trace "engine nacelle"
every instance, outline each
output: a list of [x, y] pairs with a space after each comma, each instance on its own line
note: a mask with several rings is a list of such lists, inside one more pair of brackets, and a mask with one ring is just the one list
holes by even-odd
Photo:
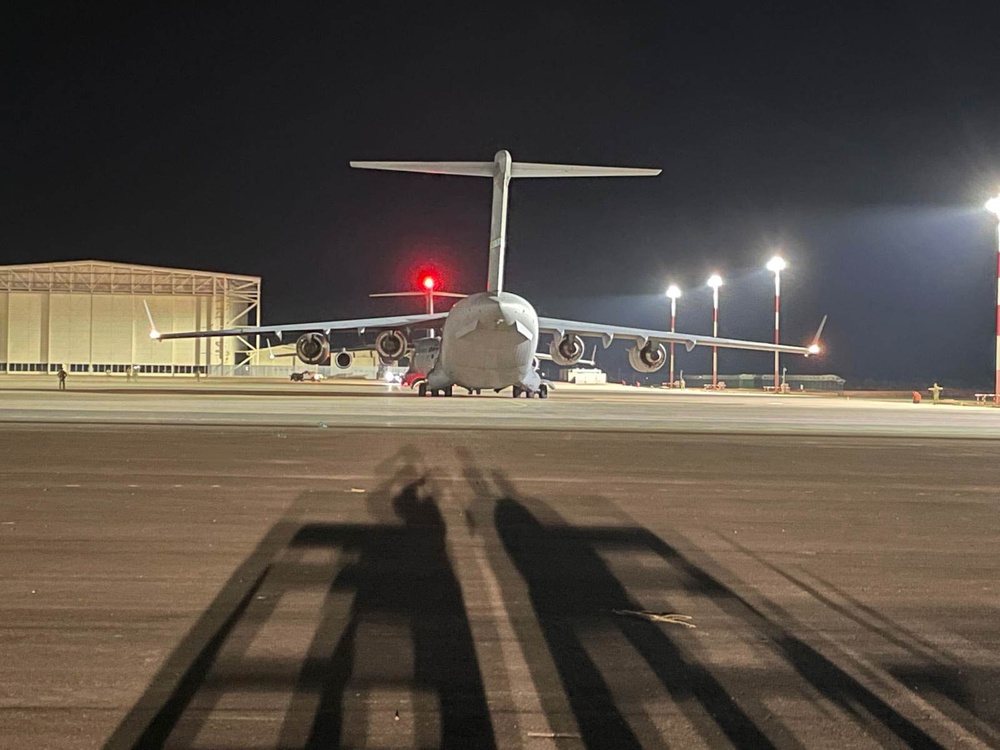
[[314, 332], [302, 334], [297, 340], [296, 345], [296, 355], [303, 363], [314, 365], [320, 365], [324, 364], [328, 361], [330, 354], [330, 348], [329, 341], [325, 335], [321, 333]]
[[584, 354], [585, 350], [584, 342], [580, 336], [567, 334], [559, 338], [554, 338], [550, 344], [549, 351], [553, 362], [559, 366], [566, 367], [574, 365], [581, 359]]
[[406, 354], [408, 347], [408, 341], [403, 331], [393, 330], [391, 331], [383, 331], [377, 336], [374, 346], [376, 352], [384, 363], [396, 362]]
[[644, 373], [653, 373], [661, 369], [667, 361], [667, 352], [665, 344], [656, 344], [650, 342], [641, 347], [637, 344], [628, 351], [628, 362], [634, 370]]
[[344, 350], [333, 355], [333, 363], [336, 368], [343, 370], [350, 368], [353, 362], [354, 356], [353, 352]]

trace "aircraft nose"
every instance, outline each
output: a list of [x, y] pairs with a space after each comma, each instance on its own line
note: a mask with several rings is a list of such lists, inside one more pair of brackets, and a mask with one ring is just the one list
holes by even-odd
[[497, 324], [509, 327], [515, 325], [519, 318], [519, 308], [515, 305], [511, 303], [500, 302], [497, 318]]

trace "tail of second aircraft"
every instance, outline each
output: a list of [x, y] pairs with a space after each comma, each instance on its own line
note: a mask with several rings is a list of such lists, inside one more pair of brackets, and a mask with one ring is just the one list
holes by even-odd
[[629, 168], [514, 162], [508, 150], [497, 151], [493, 162], [411, 162], [389, 161], [353, 161], [349, 164], [355, 168], [451, 175], [493, 177], [493, 188], [488, 291], [496, 292], [502, 291], [503, 281], [509, 181], [514, 178], [635, 176], [654, 176], [660, 174], [661, 169]]

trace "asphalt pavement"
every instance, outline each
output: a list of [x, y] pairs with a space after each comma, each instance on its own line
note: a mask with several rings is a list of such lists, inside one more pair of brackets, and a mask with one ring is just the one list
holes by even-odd
[[[490, 417], [476, 429], [381, 429], [271, 423], [258, 405], [258, 425], [57, 422], [40, 402], [0, 430], [0, 742], [3, 747], [431, 747], [594, 748], [623, 747], [995, 747], [1000, 745], [1000, 630], [998, 623], [1000, 444], [966, 427], [964, 439], [820, 434], [828, 401], [815, 400], [813, 430], [800, 436], [769, 434], [789, 408], [762, 397], [756, 416], [739, 415], [741, 400], [708, 399], [702, 422], [731, 408], [731, 422], [760, 426], [739, 436], [690, 431], [615, 430], [603, 410], [655, 411], [646, 397], [609, 406], [584, 394], [562, 402], [555, 395], [548, 402], [355, 396], [377, 413], [413, 402], [426, 422], [465, 403]], [[205, 411], [234, 414], [253, 397], [207, 395]], [[55, 410], [87, 412], [84, 397], [52, 393]], [[280, 394], [282, 421], [306, 407]], [[155, 411], [160, 399], [135, 394], [138, 411]], [[14, 399], [34, 398], [31, 391], [0, 393], [5, 411]], [[113, 398], [98, 411], [114, 415], [119, 394], [89, 394]], [[993, 419], [993, 410], [965, 409], [972, 419]], [[945, 406], [915, 412], [937, 420]], [[578, 422], [552, 424], [575, 411]]]
[[475, 396], [460, 393], [452, 398], [421, 398], [407, 389], [370, 382], [300, 383], [253, 381], [231, 378], [197, 382], [153, 378], [131, 383], [81, 376], [71, 382], [69, 391], [59, 393], [51, 381], [18, 377], [0, 378], [0, 423], [46, 422], [56, 424], [91, 423], [115, 424], [236, 426], [241, 425], [301, 426], [306, 427], [473, 428], [557, 431], [561, 430], [656, 431], [703, 434], [707, 433], [1000, 438], [1000, 410], [987, 406], [963, 406], [826, 395], [769, 395], [745, 392], [712, 393], [617, 386], [576, 386], [560, 383], [547, 400], [512, 399], [508, 392]]

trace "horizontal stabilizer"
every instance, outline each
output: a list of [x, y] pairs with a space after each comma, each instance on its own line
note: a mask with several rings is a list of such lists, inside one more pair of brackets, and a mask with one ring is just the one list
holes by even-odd
[[[511, 178], [645, 176], [654, 176], [661, 173], [661, 169], [574, 165], [518, 162], [511, 162]], [[492, 177], [497, 171], [497, 162], [437, 162], [371, 161], [351, 161], [350, 166], [354, 168], [388, 171], [410, 172], [431, 174]]]
[[354, 168], [388, 171], [411, 172], [432, 174], [491, 177], [495, 171], [495, 162], [415, 162], [393, 161], [351, 161], [350, 166]]
[[571, 165], [517, 162], [513, 162], [511, 172], [511, 178], [574, 177], [602, 177], [625, 176], [655, 176], [661, 173], [662, 169]]

